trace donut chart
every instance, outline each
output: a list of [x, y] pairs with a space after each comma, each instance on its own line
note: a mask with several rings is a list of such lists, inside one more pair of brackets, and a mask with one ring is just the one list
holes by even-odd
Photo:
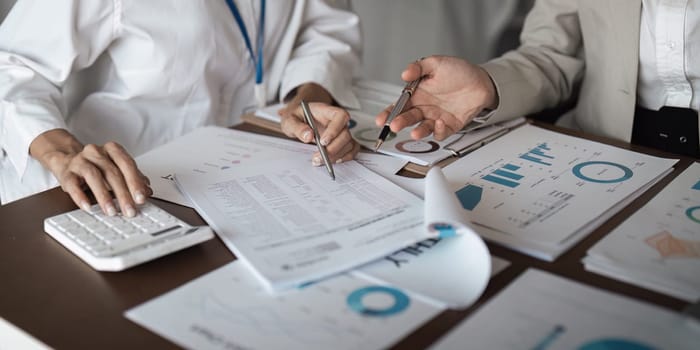
[[[588, 161], [575, 165], [572, 169], [573, 174], [578, 178], [589, 182], [606, 184], [622, 182], [629, 179], [633, 176], [633, 171], [629, 168], [621, 164], [605, 161]], [[623, 171], [619, 176], [608, 178], [601, 176], [614, 171]], [[584, 172], [584, 169], [593, 167], [593, 171]]]
[[[393, 315], [401, 312], [408, 308], [410, 301], [409, 297], [401, 291], [395, 288], [384, 286], [368, 286], [356, 290], [349, 294], [347, 298], [347, 304], [352, 310], [362, 315], [377, 317], [384, 317]], [[393, 304], [387, 307], [370, 307], [365, 305], [364, 298], [373, 294], [383, 294], [393, 299]]]
[[407, 153], [430, 153], [436, 151], [440, 148], [439, 144], [433, 141], [411, 140], [405, 140], [407, 141], [402, 141], [396, 144], [395, 146], [399, 151]]

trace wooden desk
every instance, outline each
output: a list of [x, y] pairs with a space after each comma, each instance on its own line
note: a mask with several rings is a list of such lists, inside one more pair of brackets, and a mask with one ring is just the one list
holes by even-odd
[[[127, 309], [160, 295], [233, 260], [234, 256], [219, 240], [215, 239], [122, 272], [112, 273], [96, 272], [46, 234], [43, 229], [43, 219], [75, 208], [68, 196], [58, 188], [0, 207], [0, 316], [54, 348], [175, 348], [174, 344], [124, 318], [122, 313]], [[584, 271], [581, 261], [590, 247], [648, 201], [692, 162], [690, 158], [682, 158], [674, 171], [553, 263], [544, 262], [493, 244], [488, 244], [492, 254], [508, 260], [513, 264], [492, 279], [485, 293], [473, 307], [463, 311], [446, 311], [397, 343], [396, 348], [424, 348], [436, 340], [499, 291], [528, 267], [538, 268], [591, 285], [676, 310], [682, 309], [687, 303], [676, 299]], [[153, 200], [160, 206], [193, 225], [204, 224], [203, 220], [191, 209], [157, 200]], [[586, 137], [593, 140], [660, 156], [674, 156], [597, 137]], [[543, 124], [537, 125], [576, 136], [586, 136]], [[236, 128], [251, 131], [261, 131], [254, 127], [243, 125]]]

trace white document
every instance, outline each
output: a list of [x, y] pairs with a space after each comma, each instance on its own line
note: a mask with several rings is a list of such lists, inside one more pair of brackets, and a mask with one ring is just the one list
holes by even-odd
[[467, 213], [461, 205], [454, 191], [451, 190], [441, 168], [437, 167], [432, 167], [425, 176], [425, 206], [424, 224], [426, 231], [430, 232], [434, 235], [441, 237], [450, 237], [460, 234], [473, 234], [472, 229], [467, 224], [469, 221], [467, 217]]
[[443, 171], [466, 210], [475, 230], [483, 237], [546, 260], [552, 260], [578, 241], [615, 213], [619, 207], [628, 203], [670, 171], [677, 160], [654, 157], [550, 131], [525, 124], [446, 167]]
[[370, 115], [376, 115], [385, 109], [390, 105], [396, 102], [403, 89], [403, 86], [380, 81], [363, 79], [353, 81], [353, 91], [360, 102], [361, 106], [361, 110]]
[[510, 264], [506, 261], [496, 257], [490, 257], [487, 249], [483, 242], [477, 235], [472, 233], [448, 238], [431, 238], [405, 248], [380, 260], [354, 270], [351, 273], [380, 282], [396, 285], [425, 297], [435, 303], [453, 309], [463, 309], [472, 305], [481, 295], [485, 289], [491, 276], [503, 270]]
[[464, 212], [454, 192], [450, 192], [446, 180], [439, 167], [431, 168], [426, 177], [424, 226], [426, 231], [436, 238], [426, 240], [401, 250], [377, 262], [372, 263], [355, 271], [365, 276], [405, 288], [444, 304], [451, 308], [461, 309], [469, 306], [479, 298], [485, 289], [491, 276], [491, 259], [488, 249], [480, 237], [468, 226]]
[[690, 302], [694, 302], [700, 299], [700, 163], [694, 163], [670, 183], [648, 203], [590, 249], [584, 261], [587, 269], [683, 299]]
[[[420, 140], [413, 140], [410, 134], [413, 128], [406, 128], [397, 133], [390, 133], [386, 140], [379, 149], [378, 152], [407, 160], [418, 165], [429, 166], [459, 153], [474, 149], [482, 145], [485, 140], [491, 141], [491, 137], [500, 136], [514, 126], [523, 123], [524, 119], [517, 119], [500, 125], [491, 125], [464, 133], [458, 133], [450, 136], [444, 140], [439, 141], [430, 136]], [[362, 111], [350, 110], [351, 119], [349, 125], [349, 130], [356, 141], [367, 148], [373, 150], [381, 129], [374, 122], [375, 115], [370, 115]]]
[[0, 317], [0, 350], [24, 349], [25, 350], [50, 350], [51, 348], [34, 337], [16, 326]]
[[400, 175], [396, 175], [408, 162], [408, 161], [398, 158], [372, 152], [360, 152], [356, 155], [355, 160], [367, 168], [393, 182], [392, 179]]
[[127, 311], [125, 317], [185, 348], [202, 349], [374, 349], [387, 348], [417, 327], [443, 311], [442, 307], [425, 302], [408, 291], [390, 285], [380, 284], [348, 274], [343, 274], [300, 289], [292, 290], [278, 296], [272, 296], [264, 290], [246, 266], [241, 261], [235, 261], [159, 297]]
[[421, 198], [424, 198], [425, 188], [424, 178], [416, 178], [399, 175], [397, 174], [409, 161], [399, 158], [372, 152], [359, 152], [356, 157], [356, 161], [395, 184]]
[[206, 174], [176, 173], [176, 180], [195, 208], [236, 256], [249, 262], [265, 284], [273, 290], [293, 287], [340, 272], [381, 257], [429, 237], [423, 226], [423, 204], [421, 200], [354, 161], [334, 165], [337, 180], [331, 180], [324, 167], [313, 167], [301, 159], [289, 156], [252, 167], [239, 168], [236, 172], [215, 172]]
[[295, 141], [255, 134], [221, 127], [210, 126], [200, 128], [135, 158], [140, 170], [150, 179], [154, 197], [162, 199], [185, 206], [190, 206], [189, 202], [182, 195], [177, 188], [173, 180], [173, 174], [178, 173], [189, 173], [200, 174], [238, 171], [240, 168], [268, 162], [269, 160], [282, 157], [286, 154], [303, 154], [307, 155], [305, 163], [310, 165], [310, 155], [317, 150], [314, 145], [303, 144]]
[[700, 343], [700, 326], [697, 322], [670, 311], [634, 300], [590, 287], [537, 270], [530, 269], [523, 274], [476, 312], [451, 331], [434, 345], [432, 349], [535, 349], [539, 350], [558, 349], [596, 350], [611, 349], [644, 350], [664, 349], [685, 350], [696, 349]]
[[[241, 261], [234, 262], [195, 280], [175, 290], [127, 311], [126, 316], [133, 321], [184, 347], [203, 349], [231, 348], [378, 349], [388, 347], [448, 307], [466, 308], [476, 301], [485, 288], [491, 275], [499, 272], [510, 264], [496, 257], [490, 258], [483, 242], [476, 234], [461, 228], [458, 236], [446, 238], [431, 238], [407, 247], [384, 258], [347, 273], [334, 276], [300, 288], [270, 295]], [[446, 183], [438, 177], [426, 191], [427, 198], [432, 198], [437, 187], [445, 187]], [[459, 203], [451, 203], [459, 208]]]

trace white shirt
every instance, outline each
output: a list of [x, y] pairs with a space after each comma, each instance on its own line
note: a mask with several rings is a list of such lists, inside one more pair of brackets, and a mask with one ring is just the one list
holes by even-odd
[[[0, 200], [4, 203], [57, 185], [55, 179], [28, 154], [29, 144], [40, 134], [51, 129], [66, 128], [85, 144], [102, 144], [112, 140], [122, 144], [133, 157], [200, 126], [213, 124], [227, 126], [237, 123], [240, 115], [254, 107], [254, 68], [240, 30], [224, 0], [19, 0], [0, 28]], [[303, 83], [316, 82], [330, 92], [339, 104], [352, 108], [360, 107], [350, 88], [353, 73], [359, 63], [360, 37], [358, 19], [354, 14], [332, 8], [320, 0], [268, 0], [266, 6], [264, 48], [264, 82], [269, 103], [283, 98]], [[259, 0], [236, 0], [255, 50], [260, 8]]]
[[637, 92], [638, 99], [637, 103], [642, 107], [653, 110], [657, 110], [664, 106], [688, 108], [700, 111], [700, 0], [643, 0], [640, 30], [640, 61]]

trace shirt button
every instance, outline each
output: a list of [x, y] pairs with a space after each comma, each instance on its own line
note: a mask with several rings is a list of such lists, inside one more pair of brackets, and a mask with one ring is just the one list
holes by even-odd
[[672, 41], [668, 43], [668, 48], [672, 50], [675, 49], [676, 45], [677, 44], [673, 41]]

